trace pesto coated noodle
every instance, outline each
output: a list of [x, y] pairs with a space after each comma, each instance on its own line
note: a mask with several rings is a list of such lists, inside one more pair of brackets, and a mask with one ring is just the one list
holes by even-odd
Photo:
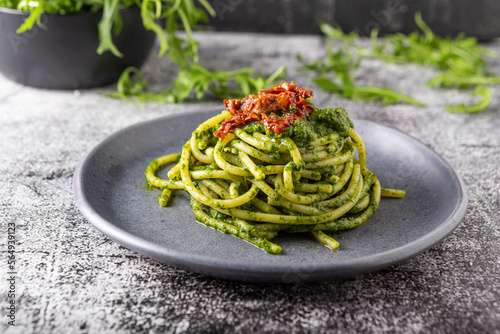
[[[147, 183], [162, 190], [158, 200], [161, 206], [167, 205], [173, 191], [183, 189], [191, 195], [191, 206], [197, 221], [225, 233], [233, 235], [251, 243], [271, 254], [281, 253], [282, 247], [270, 241], [280, 233], [309, 233], [319, 242], [332, 249], [337, 249], [340, 245], [329, 233], [356, 228], [371, 218], [378, 208], [381, 195], [400, 198], [404, 197], [405, 191], [382, 188], [377, 177], [366, 167], [366, 150], [363, 142], [343, 108], [318, 109], [311, 102], [312, 92], [284, 82], [280, 85], [241, 100], [225, 100], [226, 110], [199, 125], [180, 153], [163, 156], [151, 162], [145, 172]], [[167, 180], [156, 177], [157, 171], [171, 165]]]

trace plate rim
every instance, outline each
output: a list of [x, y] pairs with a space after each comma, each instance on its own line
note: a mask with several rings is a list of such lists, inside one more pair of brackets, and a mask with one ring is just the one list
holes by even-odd
[[[83, 181], [84, 171], [92, 156], [108, 143], [117, 137], [134, 129], [143, 127], [161, 120], [188, 116], [192, 114], [208, 114], [223, 110], [219, 107], [206, 107], [165, 115], [148, 120], [135, 123], [114, 132], [103, 139], [82, 158], [74, 172], [73, 181], [73, 191], [76, 204], [80, 212], [93, 226], [107, 237], [121, 245], [131, 250], [162, 263], [195, 273], [226, 279], [249, 282], [272, 283], [288, 283], [321, 281], [347, 278], [379, 270], [402, 262], [424, 252], [444, 239], [456, 229], [464, 217], [468, 206], [468, 198], [465, 185], [460, 177], [446, 160], [431, 148], [412, 136], [392, 126], [367, 120], [354, 118], [353, 121], [389, 128], [410, 139], [419, 146], [433, 155], [450, 174], [455, 179], [459, 192], [458, 201], [449, 216], [439, 226], [417, 239], [396, 248], [370, 255], [348, 260], [340, 260], [334, 264], [309, 264], [293, 269], [286, 265], [264, 264], [257, 265], [247, 264], [232, 260], [220, 259], [173, 249], [142, 238], [123, 229], [104, 218], [94, 209], [85, 196]], [[220, 272], [215, 269], [225, 268]], [[332, 275], [333, 270], [339, 271]]]

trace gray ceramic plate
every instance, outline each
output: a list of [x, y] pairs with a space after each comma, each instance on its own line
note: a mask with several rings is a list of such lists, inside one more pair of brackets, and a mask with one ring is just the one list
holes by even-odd
[[271, 255], [235, 237], [223, 234], [196, 222], [189, 205], [189, 198], [183, 191], [179, 191], [169, 207], [160, 207], [157, 203], [158, 191], [147, 191], [143, 173], [150, 160], [162, 155], [179, 151], [197, 125], [219, 111], [210, 110], [169, 116], [131, 126], [110, 136], [89, 153], [75, 171], [74, 188], [77, 205], [84, 216], [104, 234], [124, 246], [161, 262], [194, 272], [234, 280], [258, 282], [291, 282], [339, 279], [381, 269], [408, 259], [438, 243], [456, 228], [466, 211], [467, 199], [463, 184], [449, 165], [433, 151], [414, 139], [392, 128], [366, 121], [355, 120], [355, 127], [364, 140], [368, 153], [368, 166], [379, 178], [384, 187], [404, 188], [408, 192], [404, 199], [383, 198], [378, 211], [369, 221], [357, 229], [344, 232], [340, 237], [340, 250], [333, 251], [319, 244], [306, 235], [283, 235], [274, 240], [285, 249], [281, 255]]

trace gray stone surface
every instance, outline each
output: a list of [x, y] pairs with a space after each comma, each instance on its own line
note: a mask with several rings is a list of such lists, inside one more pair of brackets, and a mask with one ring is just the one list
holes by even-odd
[[[365, 62], [357, 74], [361, 82], [387, 85], [402, 90], [427, 103], [425, 109], [404, 105], [381, 106], [377, 103], [362, 103], [331, 96], [316, 89], [316, 103], [321, 106], [345, 106], [352, 116], [393, 126], [415, 137], [444, 157], [456, 170], [467, 186], [469, 208], [460, 226], [440, 244], [405, 262], [380, 271], [341, 281], [285, 285], [243, 284], [189, 273], [154, 261], [120, 246], [98, 232], [78, 211], [73, 201], [72, 180], [74, 169], [86, 153], [111, 133], [134, 123], [221, 102], [188, 102], [181, 104], [148, 104], [143, 108], [130, 103], [106, 98], [103, 94], [112, 91], [113, 87], [81, 91], [49, 91], [20, 86], [0, 77], [0, 217], [1, 235], [0, 333], [100, 333], [157, 332], [177, 333], [208, 332], [311, 333], [334, 332], [346, 333], [373, 332], [436, 333], [500, 333], [500, 295], [499, 291], [500, 183], [500, 88], [495, 88], [492, 108], [482, 113], [474, 115], [445, 113], [444, 105], [471, 100], [467, 93], [453, 90], [445, 91], [427, 88], [424, 83], [434, 75], [433, 70], [414, 65], [388, 65], [374, 60]], [[283, 64], [289, 67], [288, 79], [312, 88], [309, 76], [296, 71], [295, 53], [301, 51], [306, 58], [315, 59], [324, 53], [323, 41], [318, 37], [294, 36], [215, 34], [198, 34], [203, 62], [209, 66], [224, 68], [251, 66], [268, 73]], [[15, 327], [8, 325], [10, 276], [7, 261], [8, 223], [16, 226]], [[169, 62], [152, 56], [145, 69], [157, 88], [165, 87], [176, 72]], [[500, 73], [500, 63], [496, 60], [490, 64], [496, 73]], [[494, 42], [489, 47], [500, 50], [500, 43]]]

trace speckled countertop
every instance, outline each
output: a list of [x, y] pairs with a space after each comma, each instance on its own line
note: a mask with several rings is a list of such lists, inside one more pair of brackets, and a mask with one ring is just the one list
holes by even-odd
[[[127, 102], [109, 99], [103, 95], [114, 87], [77, 91], [49, 91], [20, 86], [0, 76], [0, 214], [1, 238], [0, 333], [127, 333], [132, 332], [203, 333], [327, 333], [393, 332], [414, 333], [500, 333], [500, 133], [500, 88], [493, 89], [493, 107], [483, 113], [472, 115], [445, 113], [444, 105], [470, 101], [469, 94], [453, 90], [442, 91], [424, 86], [434, 74], [433, 70], [413, 65], [386, 65], [373, 59], [365, 62], [357, 73], [364, 84], [377, 83], [400, 89], [427, 103], [425, 108], [402, 105], [381, 106], [377, 103], [365, 103], [346, 100], [315, 90], [317, 105], [342, 105], [355, 117], [393, 126], [416, 138], [445, 158], [465, 183], [469, 199], [469, 206], [465, 217], [457, 229], [441, 243], [405, 262], [380, 271], [340, 281], [270, 285], [233, 282], [186, 272], [157, 262], [118, 245], [97, 231], [78, 211], [73, 197], [72, 178], [75, 169], [85, 154], [110, 134], [131, 124], [169, 114], [221, 104], [213, 101], [178, 104], [148, 104], [143, 108]], [[230, 69], [245, 66], [253, 66], [264, 72], [271, 72], [282, 64], [289, 68], [288, 78], [306, 87], [311, 86], [310, 77], [296, 71], [295, 54], [300, 51], [306, 58], [315, 59], [324, 55], [324, 43], [319, 37], [216, 33], [199, 34], [201, 57], [207, 66]], [[15, 327], [8, 324], [10, 275], [7, 260], [8, 225], [16, 225]], [[176, 72], [169, 62], [152, 56], [144, 68], [156, 86], [166, 85]], [[500, 63], [497, 59], [490, 64], [496, 73], [500, 73]], [[500, 50], [500, 43], [492, 42], [489, 47]]]

